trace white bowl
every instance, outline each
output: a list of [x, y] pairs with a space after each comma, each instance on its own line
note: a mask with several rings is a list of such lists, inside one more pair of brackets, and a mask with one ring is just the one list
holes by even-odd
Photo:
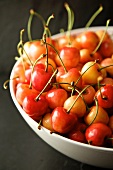
[[[108, 168], [113, 168], [113, 148], [108, 148], [92, 146], [90, 145], [74, 141], [71, 140], [59, 135], [54, 133], [50, 134], [50, 131], [42, 127], [40, 131], [38, 128], [38, 123], [36, 122], [27, 115], [18, 103], [15, 97], [15, 81], [11, 80], [13, 81], [10, 81], [10, 90], [11, 96], [15, 105], [22, 116], [28, 124], [39, 137], [40, 137], [47, 143], [52, 147], [63, 154], [75, 160], [91, 165], [99, 167]], [[72, 30], [72, 34], [77, 33], [83, 32], [84, 30], [84, 28], [79, 28], [81, 29]], [[92, 27], [88, 29], [90, 30], [94, 30], [95, 31], [101, 29], [105, 29], [105, 27]], [[113, 32], [113, 27], [109, 27], [108, 30], [108, 31], [111, 35]], [[60, 36], [63, 36], [60, 34], [58, 34], [52, 37], [57, 38]], [[13, 68], [10, 76], [12, 79], [13, 75]], [[15, 64], [16, 65], [18, 62]]]

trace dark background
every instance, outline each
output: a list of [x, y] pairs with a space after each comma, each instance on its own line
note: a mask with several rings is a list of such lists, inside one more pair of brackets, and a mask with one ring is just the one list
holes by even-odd
[[[0, 170], [63, 170], [84, 170], [95, 169], [95, 167], [78, 162], [67, 157], [58, 152], [52, 148], [47, 144], [40, 139], [29, 127], [25, 122], [18, 112], [14, 105], [10, 96], [9, 90], [4, 91], [3, 86], [3, 82], [8, 79], [13, 65], [15, 62], [14, 57], [18, 55], [16, 48], [19, 41], [19, 34], [21, 29], [25, 28], [25, 33], [24, 37], [27, 41], [27, 36], [26, 29], [27, 23], [29, 16], [29, 10], [32, 9], [41, 14], [45, 20], [54, 12], [55, 17], [50, 24], [50, 28], [52, 35], [58, 33], [61, 28], [67, 29], [67, 13], [64, 7], [64, 2], [67, 2], [73, 10], [75, 14], [75, 19], [74, 28], [84, 27], [90, 18], [99, 7], [101, 3], [104, 9], [94, 21], [92, 26], [96, 26], [100, 25], [105, 26], [107, 19], [111, 19], [110, 25], [113, 25], [113, 0], [66, 0], [68, 1], [60, 0], [0, 0], [0, 87], [0, 149]], [[43, 30], [42, 23], [38, 20], [34, 19], [33, 23], [33, 27], [32, 34], [33, 38], [41, 38]], [[102, 169], [97, 167], [96, 169]], [[82, 154], [87, 154], [86, 152]]]

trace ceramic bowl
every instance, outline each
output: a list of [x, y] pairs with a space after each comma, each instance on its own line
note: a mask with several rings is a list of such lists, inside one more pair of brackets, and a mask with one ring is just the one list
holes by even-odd
[[[42, 127], [40, 131], [38, 128], [38, 123], [36, 122], [27, 115], [18, 103], [15, 97], [15, 81], [13, 80], [11, 81], [10, 82], [10, 91], [11, 97], [15, 105], [19, 112], [22, 116], [26, 122], [39, 137], [41, 138], [52, 147], [63, 154], [75, 160], [91, 165], [104, 168], [113, 168], [113, 148], [109, 148], [93, 146], [86, 144], [74, 141], [71, 140], [57, 134], [53, 133], [51, 135], [50, 131]], [[84, 31], [84, 28], [82, 28], [78, 29], [72, 30], [72, 34], [77, 34]], [[105, 27], [90, 27], [89, 30], [93, 30], [95, 31], [101, 29], [105, 29]], [[113, 27], [109, 27], [108, 30], [108, 31], [111, 35], [113, 32]], [[52, 37], [56, 38], [62, 36], [62, 34], [58, 34]], [[13, 68], [10, 76], [12, 79], [13, 75]], [[14, 66], [16, 66], [17, 62]]]

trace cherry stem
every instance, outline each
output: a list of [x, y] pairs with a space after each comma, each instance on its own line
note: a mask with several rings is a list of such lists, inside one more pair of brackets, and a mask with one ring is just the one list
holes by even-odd
[[52, 14], [48, 19], [44, 26], [44, 31], [43, 35], [44, 37], [46, 33], [47, 37], [51, 37], [51, 33], [48, 27], [48, 26], [50, 22], [50, 20], [54, 18], [54, 14]]
[[30, 16], [29, 17], [27, 29], [28, 33], [28, 37], [29, 41], [32, 41], [31, 32], [31, 23], [33, 18], [34, 12], [31, 8], [30, 12]]
[[96, 108], [96, 113], [94, 118], [90, 124], [87, 126], [90, 126], [95, 120], [98, 114], [98, 101], [96, 97], [93, 99], [95, 100]]
[[48, 69], [48, 49], [46, 41], [46, 34], [42, 37], [44, 37], [44, 42], [46, 49], [46, 66], [45, 70], [47, 73]]
[[[81, 96], [85, 104], [88, 111], [89, 111], [89, 108], [82, 94], [79, 96]], [[73, 90], [75, 91], [79, 94], [80, 93], [79, 90], [75, 89]]]
[[[25, 69], [24, 60], [22, 56], [23, 56], [23, 50], [21, 44], [21, 42], [19, 42], [17, 47], [19, 55], [20, 55], [20, 59], [19, 57], [18, 60], [21, 60], [24, 72], [25, 74]], [[18, 57], [15, 57], [15, 61], [17, 58]]]
[[45, 90], [47, 87], [51, 82], [54, 76], [55, 76], [58, 71], [57, 68], [52, 75], [49, 80], [45, 86], [39, 94], [35, 99], [37, 101], [41, 95]]
[[100, 86], [100, 81], [104, 80], [103, 79], [103, 77], [101, 76], [98, 77], [97, 85], [100, 92], [101, 98], [103, 98]]
[[[50, 44], [46, 42], [47, 45], [51, 46], [58, 56], [64, 69], [65, 73], [67, 73], [68, 72], [60, 56], [58, 52], [53, 45]], [[43, 43], [44, 43], [44, 42], [43, 41]]]
[[69, 89], [71, 89], [71, 96], [72, 96], [75, 90], [74, 81], [72, 81], [71, 84], [72, 87], [70, 88], [69, 86]]
[[6, 84], [8, 84], [10, 80], [13, 80], [20, 77], [17, 76], [11, 79], [6, 80], [3, 84], [3, 87], [6, 91], [8, 89], [8, 85]]
[[85, 28], [89, 28], [92, 23], [94, 20], [99, 14], [103, 9], [102, 5], [100, 5], [99, 9], [95, 12], [87, 23], [85, 27]]
[[20, 56], [19, 60], [20, 58], [22, 63], [24, 74], [25, 72], [25, 67], [23, 55], [23, 50], [26, 54], [27, 58], [28, 58], [31, 65], [32, 65], [31, 61], [24, 48], [23, 41], [23, 35], [24, 29], [20, 31], [20, 41], [17, 46], [17, 50]]
[[113, 140], [113, 137], [109, 137], [109, 138], [106, 139], [108, 140]]
[[41, 130], [41, 127], [42, 119], [41, 119], [38, 124], [38, 129]]
[[43, 58], [46, 54], [42, 54], [41, 56], [40, 54], [40, 57], [36, 59], [34, 63], [33, 64], [31, 73], [31, 77], [29, 87], [31, 90], [32, 86], [32, 76], [35, 66], [39, 60]]
[[68, 114], [78, 99], [87, 88], [91, 86], [92, 85], [87, 85], [81, 92], [80, 91], [78, 95], [70, 107], [67, 111]]
[[32, 41], [31, 30], [31, 24], [33, 19], [33, 15], [37, 16], [42, 22], [44, 28], [45, 24], [45, 21], [41, 15], [36, 12], [32, 9], [30, 11], [30, 16], [28, 22], [27, 30], [28, 34], [28, 37], [29, 41]]
[[[54, 83], [50, 83], [56, 85], [63, 84], [67, 84], [71, 86], [73, 85], [71, 83], [63, 82], [56, 82]], [[72, 89], [74, 87], [69, 87], [69, 89]]]
[[[29, 57], [24, 48], [23, 41], [23, 37], [22, 39], [24, 30], [23, 28], [20, 32], [20, 41], [17, 46], [17, 49], [21, 57], [22, 57], [22, 55], [23, 51], [24, 51], [32, 67], [32, 65], [33, 65]], [[22, 50], [20, 54], [20, 48]]]
[[113, 64], [111, 64], [106, 66], [105, 66], [98, 69], [98, 71], [102, 71], [101, 70], [111, 66], [113, 66]]
[[68, 22], [67, 35], [69, 44], [71, 44], [70, 39], [70, 32], [72, 29], [74, 22], [74, 13], [72, 9], [71, 9], [67, 3], [64, 4], [64, 5], [67, 11], [68, 15]]
[[95, 55], [94, 54], [99, 48], [104, 38], [108, 28], [110, 22], [110, 18], [109, 20], [107, 20], [106, 24], [106, 28], [97, 46], [93, 52], [92, 51], [91, 55]]
[[99, 90], [101, 86], [100, 82], [104, 79], [103, 78], [102, 75], [101, 77], [100, 75], [97, 80], [97, 85]]
[[53, 73], [55, 70], [52, 64], [48, 63], [48, 66], [49, 64], [52, 68]]

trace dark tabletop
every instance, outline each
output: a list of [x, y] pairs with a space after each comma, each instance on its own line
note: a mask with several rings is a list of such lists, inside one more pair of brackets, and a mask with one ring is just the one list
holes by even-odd
[[[19, 40], [19, 31], [24, 28], [26, 30], [27, 23], [29, 15], [29, 10], [33, 9], [40, 13], [46, 20], [53, 12], [55, 16], [55, 20], [51, 21], [50, 27], [52, 34], [58, 33], [61, 27], [66, 30], [67, 26], [67, 14], [64, 8], [64, 1], [44, 0], [0, 0], [0, 170], [75, 170], [89, 170], [100, 169], [102, 168], [95, 167], [78, 162], [69, 158], [58, 152], [52, 148], [36, 135], [30, 128], [23, 119], [15, 107], [10, 96], [9, 90], [4, 90], [3, 85], [4, 81], [8, 79], [13, 65], [15, 62], [14, 58], [17, 54], [16, 46]], [[113, 8], [113, 4], [112, 0], [108, 2], [108, 0], [91, 0], [93, 1], [85, 0], [67, 0], [67, 1], [73, 9], [75, 14], [75, 19], [74, 28], [83, 27], [91, 16], [98, 8], [100, 4], [103, 4], [104, 10], [93, 23], [92, 25], [105, 25], [107, 19], [111, 19], [111, 26], [113, 22], [112, 20], [113, 16], [112, 10]], [[32, 35], [36, 38], [40, 38], [42, 33], [42, 26], [40, 21], [36, 20], [37, 24], [33, 22], [34, 27]], [[25, 39], [27, 38], [26, 31], [25, 33]]]

